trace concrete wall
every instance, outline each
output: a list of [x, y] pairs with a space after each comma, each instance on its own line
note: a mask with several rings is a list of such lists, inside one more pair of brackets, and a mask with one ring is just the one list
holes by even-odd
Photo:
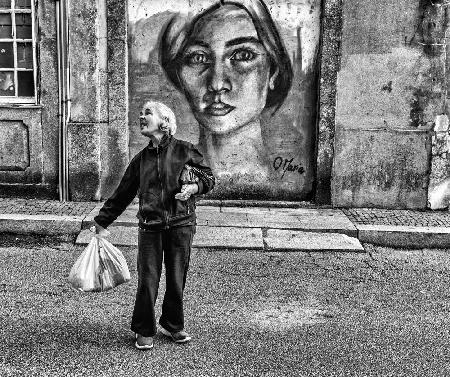
[[[441, 3], [422, 0], [383, 0], [376, 2], [369, 0], [344, 1], [342, 39], [341, 68], [338, 74], [337, 91], [336, 126], [335, 153], [333, 165], [332, 201], [335, 206], [374, 206], [404, 208], [425, 208], [431, 160], [431, 135], [436, 123], [436, 117], [445, 112], [445, 73], [446, 59], [445, 48], [437, 43], [445, 33], [446, 13]], [[368, 153], [362, 153], [363, 145]], [[373, 193], [368, 196], [362, 193]], [[380, 169], [386, 170], [384, 175]]]

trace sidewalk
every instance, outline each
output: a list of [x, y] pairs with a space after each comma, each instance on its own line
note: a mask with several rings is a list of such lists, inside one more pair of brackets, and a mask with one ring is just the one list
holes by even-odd
[[[268, 251], [311, 251], [315, 250], [342, 251], [364, 251], [360, 243], [371, 243], [386, 246], [410, 248], [450, 248], [450, 211], [423, 211], [356, 208], [346, 209], [334, 209], [327, 207], [316, 207], [307, 203], [222, 201], [202, 200], [197, 205], [198, 223], [194, 246], [198, 248], [249, 249]], [[0, 233], [33, 234], [56, 236], [82, 244], [87, 243], [91, 236], [88, 229], [102, 204], [94, 202], [71, 202], [61, 203], [57, 201], [0, 198]], [[137, 205], [131, 205], [117, 221], [109, 228], [112, 242], [118, 245], [136, 245], [137, 239]]]

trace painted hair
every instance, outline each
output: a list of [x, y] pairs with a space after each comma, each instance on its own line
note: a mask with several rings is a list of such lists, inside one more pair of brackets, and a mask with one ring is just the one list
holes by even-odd
[[159, 128], [162, 132], [167, 133], [171, 135], [175, 134], [177, 129], [176, 118], [173, 112], [169, 107], [162, 103], [153, 101], [148, 101], [144, 103], [154, 110], [158, 115], [160, 119], [161, 123], [159, 124]]
[[278, 74], [275, 80], [273, 89], [268, 91], [265, 108], [275, 108], [274, 112], [282, 105], [290, 90], [293, 78], [293, 72], [291, 62], [288, 54], [282, 42], [280, 35], [267, 7], [262, 0], [221, 0], [216, 3], [191, 19], [177, 15], [173, 17], [162, 31], [160, 43], [159, 56], [161, 65], [165, 71], [169, 79], [180, 91], [184, 89], [178, 74], [183, 62], [183, 53], [188, 46], [192, 34], [196, 24], [201, 18], [225, 5], [233, 5], [244, 10], [251, 18], [255, 27], [258, 37], [268, 53], [270, 60], [272, 75], [278, 68]]

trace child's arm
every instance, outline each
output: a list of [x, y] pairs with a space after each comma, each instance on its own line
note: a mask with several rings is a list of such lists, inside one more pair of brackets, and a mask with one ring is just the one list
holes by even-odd
[[102, 229], [106, 229], [122, 213], [135, 197], [139, 187], [139, 171], [140, 165], [138, 155], [129, 164], [120, 183], [112, 195], [104, 204], [99, 213], [94, 219], [95, 223], [99, 226], [95, 226], [98, 234]]

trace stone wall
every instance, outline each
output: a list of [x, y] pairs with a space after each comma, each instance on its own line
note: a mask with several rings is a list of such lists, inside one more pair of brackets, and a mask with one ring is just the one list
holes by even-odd
[[127, 92], [127, 44], [126, 27], [127, 19], [125, 2], [100, 0], [94, 2], [85, 0], [70, 3], [70, 20], [71, 92], [72, 110], [70, 122], [68, 126], [69, 138], [69, 180], [70, 198], [75, 201], [92, 200], [102, 200], [110, 195], [119, 181], [128, 161]]
[[[341, 64], [337, 85], [336, 132], [342, 136], [336, 139], [332, 181], [333, 189], [332, 201], [335, 206], [374, 206], [404, 208], [425, 208], [430, 174], [431, 152], [430, 141], [437, 117], [447, 111], [445, 106], [446, 100], [445, 80], [446, 60], [445, 48], [442, 44], [446, 20], [446, 11], [441, 2], [400, 0], [383, 0], [376, 2], [368, 0], [344, 1]], [[360, 153], [363, 145], [367, 148], [367, 153]], [[384, 176], [379, 168], [386, 169]], [[382, 143], [377, 146], [370, 143]], [[392, 167], [396, 172], [388, 171]], [[353, 182], [353, 187], [349, 186], [349, 182]]]

